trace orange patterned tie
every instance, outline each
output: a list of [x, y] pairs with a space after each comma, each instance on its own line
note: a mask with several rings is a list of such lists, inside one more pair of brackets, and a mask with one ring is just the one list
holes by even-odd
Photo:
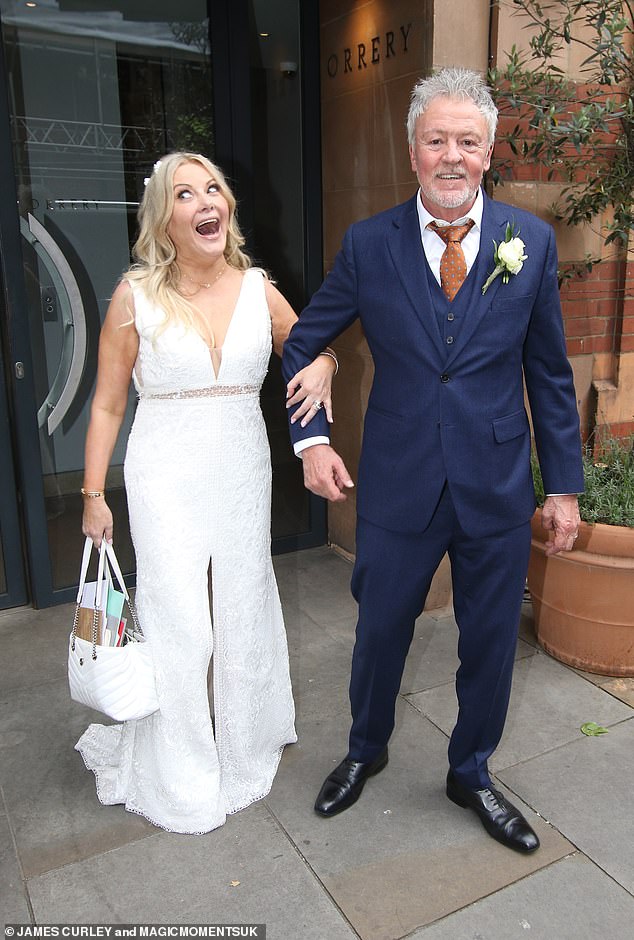
[[430, 222], [428, 228], [432, 229], [445, 242], [446, 247], [441, 258], [440, 267], [441, 286], [448, 299], [452, 301], [458, 292], [467, 275], [467, 266], [461, 242], [475, 223], [469, 218], [465, 224], [441, 226], [434, 222]]

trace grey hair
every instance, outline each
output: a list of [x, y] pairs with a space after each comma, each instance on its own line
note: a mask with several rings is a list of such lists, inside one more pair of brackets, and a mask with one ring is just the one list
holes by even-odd
[[464, 100], [470, 99], [482, 113], [487, 125], [489, 146], [494, 143], [498, 113], [489, 88], [477, 72], [462, 68], [445, 68], [426, 78], [420, 79], [412, 89], [410, 105], [406, 123], [409, 144], [414, 147], [417, 120], [429, 106], [432, 100], [438, 97], [443, 97]]

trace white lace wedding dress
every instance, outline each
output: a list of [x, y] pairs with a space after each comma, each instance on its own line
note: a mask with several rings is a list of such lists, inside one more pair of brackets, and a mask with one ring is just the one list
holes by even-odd
[[[125, 477], [131, 528], [137, 559], [136, 610], [153, 653], [160, 710], [146, 719], [108, 726], [93, 723], [75, 746], [96, 776], [98, 798], [105, 804], [121, 803], [167, 831], [202, 834], [223, 824], [226, 817], [268, 794], [285, 744], [296, 741], [285, 629], [270, 554], [271, 467], [268, 441], [258, 398], [271, 353], [271, 324], [260, 270], [246, 271], [221, 354], [218, 376], [214, 371], [208, 347], [197, 333], [172, 326], [154, 338], [155, 326], [163, 320], [138, 288], [134, 288], [135, 318], [141, 342], [133, 376], [140, 400], [127, 447]], [[209, 707], [208, 672], [211, 657], [213, 676], [213, 727]], [[207, 570], [211, 558], [213, 613], [210, 618]]]

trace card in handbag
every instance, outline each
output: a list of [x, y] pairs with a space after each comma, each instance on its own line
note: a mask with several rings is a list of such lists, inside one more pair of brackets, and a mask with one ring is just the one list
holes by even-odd
[[97, 613], [96, 621], [97, 637], [98, 644], [102, 642], [103, 631], [106, 614], [105, 596], [100, 605], [96, 608], [96, 599], [97, 581], [85, 583], [83, 588], [76, 629], [76, 636], [92, 642], [92, 638], [96, 609]]
[[[96, 607], [99, 612], [96, 625], [97, 634], [96, 639], [98, 644], [105, 645], [114, 645], [125, 601], [125, 595], [115, 589], [112, 583], [112, 578], [106, 557], [104, 568], [104, 575], [107, 579], [107, 584], [102, 590], [102, 598], [100, 604], [96, 604], [97, 581], [86, 581], [83, 587], [76, 630], [76, 636], [88, 641], [92, 641], [94, 625], [94, 611]], [[109, 628], [110, 634], [105, 633]]]
[[[73, 628], [69, 638], [68, 657], [68, 673], [70, 693], [73, 699], [99, 711], [120, 722], [147, 717], [158, 709], [151, 651], [142, 633], [134, 606], [129, 597], [113, 547], [103, 540], [100, 548], [98, 572], [90, 621], [90, 636], [88, 640], [77, 635], [93, 541], [87, 537], [84, 548]], [[133, 628], [125, 634], [120, 645], [103, 645], [100, 633], [105, 624], [109, 590], [113, 590], [107, 568], [108, 562], [114, 572], [132, 620]], [[118, 598], [111, 598], [114, 605], [118, 608]]]

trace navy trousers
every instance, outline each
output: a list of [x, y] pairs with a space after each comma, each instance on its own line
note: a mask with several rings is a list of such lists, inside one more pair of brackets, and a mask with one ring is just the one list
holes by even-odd
[[459, 630], [459, 668], [455, 677], [459, 714], [449, 744], [449, 765], [461, 782], [471, 788], [490, 786], [487, 761], [501, 739], [508, 706], [519, 622], [530, 548], [530, 523], [483, 538], [470, 538], [460, 527], [448, 488], [446, 484], [432, 520], [425, 532], [412, 534], [389, 531], [360, 518], [357, 523], [356, 561], [352, 579], [352, 592], [359, 605], [350, 687], [352, 718], [348, 757], [364, 762], [373, 760], [387, 743], [394, 726], [395, 705], [416, 619], [422, 612], [434, 573], [446, 551], [451, 563], [454, 611]]

